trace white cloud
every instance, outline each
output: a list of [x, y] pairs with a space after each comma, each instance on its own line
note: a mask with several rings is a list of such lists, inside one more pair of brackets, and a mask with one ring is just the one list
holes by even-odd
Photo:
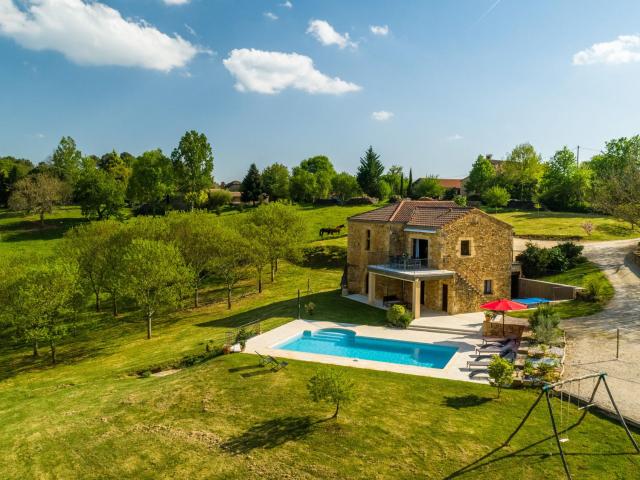
[[180, 5], [184, 5], [190, 3], [190, 0], [163, 0], [163, 2], [167, 5], [171, 6]]
[[463, 139], [463, 135], [462, 137], [461, 135], [457, 133], [446, 137], [447, 142], [448, 141], [458, 141]]
[[374, 111], [372, 114], [372, 118], [377, 121], [387, 121], [394, 117], [394, 113], [392, 112], [381, 110], [383, 111]]
[[348, 33], [340, 34], [327, 22], [323, 20], [310, 20], [308, 30], [307, 28], [307, 33], [312, 35], [322, 44], [327, 46], [336, 44], [341, 50], [348, 46], [352, 48], [357, 48], [357, 43], [351, 41]]
[[614, 41], [597, 43], [588, 48], [577, 53], [573, 57], [573, 65], [589, 65], [602, 63], [603, 64], [622, 64], [636, 62], [640, 61], [640, 35], [620, 35]]
[[283, 3], [279, 4], [280, 7], [289, 8], [289, 9], [293, 8], [293, 5], [291, 1], [287, 0]]
[[265, 12], [264, 15], [267, 18], [271, 20], [278, 20], [278, 16], [271, 12]]
[[0, 0], [0, 34], [11, 38], [23, 47], [34, 50], [53, 50], [61, 53], [70, 60], [81, 65], [114, 65], [132, 67], [139, 67], [167, 72], [175, 68], [184, 67], [198, 53], [204, 51], [177, 35], [171, 37], [142, 21], [136, 22], [122, 17], [118, 11], [102, 3], [79, 0], [26, 0], [24, 9], [17, 8], [13, 0]]
[[378, 36], [387, 36], [389, 33], [389, 29], [388, 25], [381, 26], [371, 25], [370, 28], [371, 33]]
[[316, 69], [311, 58], [295, 53], [287, 53], [249, 49], [235, 49], [230, 52], [229, 57], [223, 60], [223, 64], [236, 80], [235, 88], [242, 92], [250, 91], [265, 94], [276, 94], [288, 88], [292, 88], [314, 94], [332, 94], [336, 95], [351, 92], [359, 91], [361, 87], [353, 83], [345, 81], [337, 77], [329, 77]]
[[187, 30], [192, 36], [196, 36], [197, 38], [197, 33], [194, 28], [193, 28], [189, 25], [185, 23], [184, 25]]

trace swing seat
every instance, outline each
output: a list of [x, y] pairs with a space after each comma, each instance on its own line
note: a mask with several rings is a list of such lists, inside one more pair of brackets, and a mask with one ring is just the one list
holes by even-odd
[[565, 438], [560, 438], [560, 440], [558, 440], [562, 443], [565, 443], [569, 441], [569, 438], [563, 437]]
[[582, 410], [587, 409], [590, 407], [594, 406], [595, 404], [593, 403], [589, 403], [591, 404], [588, 404], [578, 408], [578, 410]]

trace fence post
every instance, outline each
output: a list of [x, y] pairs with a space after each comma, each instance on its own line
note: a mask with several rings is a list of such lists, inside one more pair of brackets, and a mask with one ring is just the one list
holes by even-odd
[[302, 318], [301, 317], [301, 311], [300, 294], [300, 289], [298, 289], [298, 319]]
[[618, 327], [616, 330], [616, 359], [619, 359], [619, 352], [620, 334], [620, 330]]

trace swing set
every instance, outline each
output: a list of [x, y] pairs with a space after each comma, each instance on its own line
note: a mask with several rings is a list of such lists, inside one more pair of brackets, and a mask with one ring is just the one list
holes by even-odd
[[[593, 406], [596, 393], [601, 384], [603, 384], [620, 423], [623, 427], [636, 452], [640, 454], [640, 448], [628, 427], [616, 404], [606, 380], [606, 373], [591, 374], [544, 385], [536, 399], [518, 426], [502, 446], [507, 446], [526, 422], [542, 398], [545, 397], [549, 413], [551, 424], [567, 479], [572, 479], [568, 464], [563, 449], [563, 444], [569, 441], [569, 430], [580, 425], [591, 407]], [[592, 392], [586, 404], [581, 404], [581, 382], [592, 379]], [[567, 426], [569, 414], [569, 407], [572, 402], [572, 398], [582, 415], [574, 425]], [[558, 427], [551, 400], [552, 396], [558, 396], [560, 400], [559, 423]], [[575, 393], [572, 388], [577, 385]], [[565, 406], [565, 396], [568, 400]]]

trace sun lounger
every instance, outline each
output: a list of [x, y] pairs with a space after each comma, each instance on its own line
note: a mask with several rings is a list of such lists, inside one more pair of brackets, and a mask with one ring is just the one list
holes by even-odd
[[273, 361], [274, 365], [272, 368], [272, 371], [276, 372], [288, 366], [288, 362], [284, 361], [279, 361], [276, 359], [272, 357], [271, 357]]
[[[467, 361], [467, 368], [476, 367], [488, 367], [493, 359], [495, 355], [487, 356], [487, 358], [477, 359], [473, 361]], [[501, 357], [511, 362], [515, 361], [516, 356], [516, 352], [511, 351]]]
[[275, 358], [269, 355], [262, 355], [256, 351], [254, 352], [259, 356], [261, 360], [260, 362], [262, 366], [267, 366], [272, 365], [272, 370], [277, 371], [288, 366], [288, 362], [284, 361], [279, 361]]
[[515, 349], [516, 345], [515, 341], [512, 340], [507, 343], [503, 345], [499, 344], [495, 345], [487, 344], [476, 347], [476, 354], [488, 353], [492, 353], [501, 354], [511, 350]]
[[515, 337], [485, 337], [481, 340], [483, 340], [483, 345], [490, 344], [499, 344], [503, 345], [515, 339], [513, 338]]

